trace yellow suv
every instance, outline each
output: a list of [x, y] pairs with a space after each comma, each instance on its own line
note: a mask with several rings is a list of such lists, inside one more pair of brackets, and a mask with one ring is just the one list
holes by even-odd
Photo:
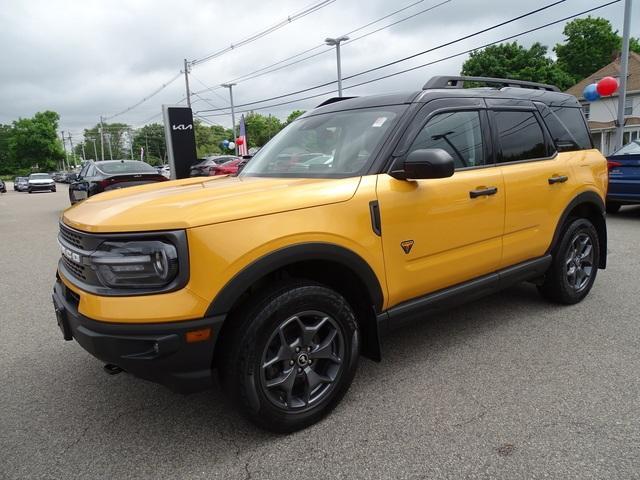
[[[52, 299], [64, 338], [75, 341], [103, 362], [110, 373], [126, 372], [185, 393], [210, 387], [215, 372], [240, 409], [257, 424], [274, 431], [289, 432], [316, 422], [340, 401], [354, 377], [359, 355], [380, 360], [380, 339], [385, 332], [412, 320], [427, 321], [433, 311], [491, 293], [520, 281], [534, 281], [544, 298], [570, 305], [583, 299], [592, 287], [598, 268], [605, 268], [607, 248], [604, 201], [607, 187], [607, 162], [593, 146], [578, 101], [551, 86], [511, 80], [461, 77], [434, 77], [419, 92], [328, 100], [289, 125], [266, 145], [236, 177], [193, 178], [106, 192], [67, 209], [60, 220], [59, 242], [62, 252]], [[460, 88], [465, 79], [490, 84], [492, 88]]]

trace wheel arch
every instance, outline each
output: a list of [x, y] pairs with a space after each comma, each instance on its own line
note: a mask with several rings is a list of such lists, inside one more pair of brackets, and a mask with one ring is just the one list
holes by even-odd
[[605, 270], [607, 261], [607, 232], [605, 216], [605, 204], [601, 197], [595, 192], [591, 191], [587, 191], [579, 194], [570, 202], [561, 215], [556, 227], [551, 244], [546, 253], [552, 253], [560, 241], [563, 230], [569, 218], [588, 218], [594, 225], [598, 234], [599, 242], [599, 262], [598, 267]]
[[[205, 316], [214, 316], [225, 315], [231, 318], [234, 311], [240, 308], [253, 292], [274, 281], [284, 278], [303, 278], [317, 281], [330, 287], [342, 294], [356, 311], [362, 336], [362, 355], [379, 362], [381, 356], [379, 335], [376, 315], [381, 312], [384, 300], [382, 288], [377, 276], [369, 265], [360, 255], [342, 246], [326, 243], [302, 243], [277, 250], [257, 259], [239, 272], [223, 287], [210, 304]], [[219, 336], [224, 336], [225, 330], [234, 328], [230, 321], [225, 321]]]

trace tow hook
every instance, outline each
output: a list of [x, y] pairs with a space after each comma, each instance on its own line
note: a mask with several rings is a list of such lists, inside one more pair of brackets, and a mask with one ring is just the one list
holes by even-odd
[[106, 373], [110, 375], [115, 375], [120, 373], [124, 371], [123, 369], [116, 365], [112, 364], [106, 364], [102, 367]]

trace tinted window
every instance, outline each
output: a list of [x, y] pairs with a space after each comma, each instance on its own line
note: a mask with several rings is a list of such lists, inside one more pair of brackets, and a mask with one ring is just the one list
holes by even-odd
[[409, 152], [420, 149], [431, 149], [438, 148], [446, 151], [454, 158], [456, 168], [472, 167], [485, 164], [479, 112], [475, 111], [458, 111], [456, 112], [447, 112], [434, 115], [423, 128], [414, 141]]
[[87, 171], [85, 176], [88, 177], [92, 177], [96, 175], [96, 170], [94, 166], [92, 165], [90, 165]]
[[547, 157], [546, 147], [542, 129], [533, 112], [527, 111], [495, 111], [494, 115], [500, 149], [497, 160], [501, 163]]
[[81, 170], [79, 174], [80, 177], [85, 177], [89, 167], [92, 164], [88, 163], [84, 165], [84, 166]]
[[117, 174], [140, 173], [157, 173], [155, 168], [141, 161], [117, 161], [115, 162], [109, 162], [101, 163], [98, 167], [101, 171], [107, 174]]
[[548, 107], [544, 106], [539, 106], [540, 112], [549, 130], [558, 151], [566, 151], [588, 149], [592, 148], [589, 132], [584, 121], [580, 108], [561, 107], [555, 106]]

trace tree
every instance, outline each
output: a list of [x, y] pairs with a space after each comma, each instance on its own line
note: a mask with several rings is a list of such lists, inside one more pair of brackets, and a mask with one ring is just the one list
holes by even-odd
[[535, 43], [528, 49], [517, 43], [513, 42], [490, 46], [482, 50], [471, 53], [469, 58], [464, 63], [462, 69], [462, 75], [507, 78], [552, 84], [563, 90], [574, 84], [573, 78], [561, 69], [553, 60], [546, 56], [547, 52], [547, 47], [539, 43]]
[[304, 114], [306, 112], [303, 110], [295, 110], [290, 113], [285, 122], [285, 125], [288, 125], [300, 116]]
[[264, 115], [254, 112], [250, 112], [245, 117], [245, 124], [248, 141], [248, 147], [261, 147], [265, 144], [276, 134], [283, 128], [283, 124], [277, 117], [270, 115]]
[[12, 126], [0, 124], [0, 175], [5, 175], [15, 173], [17, 172], [16, 166], [14, 164], [10, 156], [9, 151], [9, 141], [12, 131]]
[[15, 169], [25, 170], [38, 168], [43, 171], [55, 170], [64, 156], [63, 150], [57, 133], [59, 116], [56, 112], [50, 111], [36, 113], [33, 118], [25, 118], [14, 121], [7, 139], [7, 145], [9, 161]]
[[227, 129], [220, 125], [207, 125], [198, 120], [194, 120], [195, 130], [195, 135], [197, 150], [197, 154], [199, 158], [209, 155], [216, 154], [233, 154], [232, 150], [224, 150], [219, 144], [225, 139], [230, 141], [233, 140], [233, 133], [231, 129]]
[[[603, 18], [590, 16], [586, 18], [573, 20], [565, 25], [563, 32], [566, 38], [563, 43], [557, 44], [554, 49], [557, 56], [557, 65], [570, 75], [575, 83], [590, 75], [611, 62], [621, 52], [621, 37], [614, 31], [610, 22]], [[635, 38], [630, 38], [630, 50], [640, 53], [640, 42]]]
[[133, 152], [135, 158], [140, 158], [140, 154], [141, 148], [144, 148], [144, 160], [153, 165], [164, 164], [166, 153], [166, 146], [164, 126], [158, 123], [153, 123], [144, 126], [136, 130], [133, 136]]
[[[100, 124], [96, 124], [94, 127], [84, 130], [85, 151], [91, 158], [93, 155], [93, 141], [95, 141], [99, 159], [102, 159], [102, 148], [104, 148], [104, 156], [105, 160], [114, 159], [126, 159], [130, 157], [129, 140], [131, 129], [129, 125], [122, 123], [104, 123], [103, 128], [103, 146], [101, 145]], [[90, 145], [91, 147], [90, 151], [86, 152], [86, 148]]]

